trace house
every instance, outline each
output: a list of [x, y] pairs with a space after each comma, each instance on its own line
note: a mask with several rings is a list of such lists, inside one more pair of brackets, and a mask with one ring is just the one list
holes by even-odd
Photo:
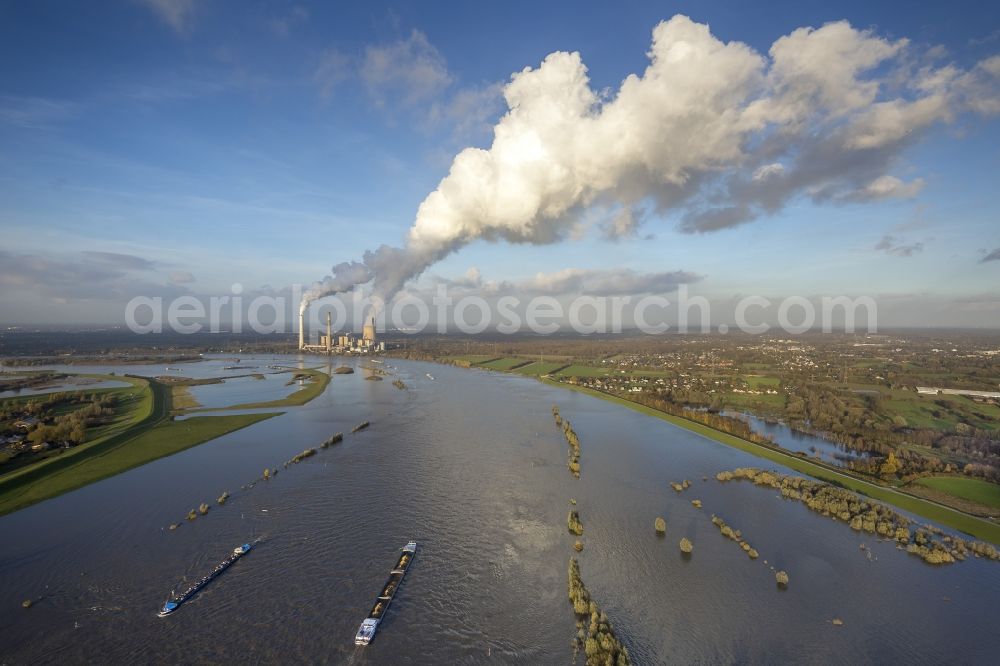
[[28, 430], [36, 426], [39, 422], [37, 418], [31, 417], [25, 417], [14, 422], [14, 427], [21, 429]]

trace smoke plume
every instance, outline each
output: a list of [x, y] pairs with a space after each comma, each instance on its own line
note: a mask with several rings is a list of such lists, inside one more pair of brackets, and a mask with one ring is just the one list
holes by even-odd
[[374, 280], [375, 295], [387, 299], [432, 264], [474, 240], [543, 244], [562, 240], [586, 210], [607, 212], [607, 233], [633, 233], [637, 224], [618, 222], [656, 215], [675, 219], [681, 232], [705, 233], [739, 225], [776, 212], [796, 197], [838, 205], [914, 196], [924, 183], [918, 178], [907, 183], [889, 173], [901, 153], [935, 125], [969, 113], [1000, 113], [1000, 56], [989, 57], [968, 70], [931, 61], [903, 39], [891, 41], [841, 21], [817, 28], [801, 28], [776, 40], [765, 56], [742, 42], [722, 43], [706, 26], [679, 15], [654, 27], [646, 71], [627, 76], [615, 92], [594, 90], [579, 53], [554, 52], [538, 66], [514, 73], [503, 91], [508, 110], [496, 125], [490, 148], [465, 148], [455, 157], [447, 176], [422, 202], [402, 248], [385, 246], [366, 253], [362, 261], [340, 264], [308, 293], [310, 300]]

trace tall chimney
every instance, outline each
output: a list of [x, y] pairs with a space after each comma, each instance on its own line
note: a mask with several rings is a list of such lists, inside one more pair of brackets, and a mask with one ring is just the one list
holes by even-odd
[[332, 342], [331, 313], [327, 311], [326, 324], [326, 351], [328, 354], [331, 352]]
[[304, 308], [301, 308], [299, 315], [299, 350], [304, 349], [305, 345], [304, 332]]

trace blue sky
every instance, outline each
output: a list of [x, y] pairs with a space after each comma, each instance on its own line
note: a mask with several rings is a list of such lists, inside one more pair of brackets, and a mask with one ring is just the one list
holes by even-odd
[[[219, 294], [238, 281], [251, 291], [310, 282], [381, 244], [403, 245], [421, 203], [448, 173], [453, 157], [466, 146], [490, 147], [493, 125], [507, 109], [499, 93], [514, 72], [539, 65], [552, 51], [579, 51], [594, 90], [615, 92], [626, 75], [644, 72], [653, 27], [679, 13], [708, 26], [717, 40], [743, 42], [764, 57], [777, 39], [798, 29], [844, 19], [890, 43], [905, 37], [914, 60], [936, 47], [936, 66], [969, 71], [1000, 50], [1000, 7], [981, 2], [561, 3], [307, 3], [128, 0], [102, 3], [6, 3], [0, 10], [0, 218], [0, 323], [120, 322], [125, 300], [134, 295]], [[846, 191], [820, 204], [804, 189], [746, 223], [704, 233], [680, 230], [685, 208], [645, 206], [642, 224], [610, 240], [596, 225], [565, 227], [554, 244], [504, 243], [471, 238], [424, 273], [454, 278], [475, 266], [484, 280], [514, 282], [566, 269], [691, 272], [701, 277], [695, 290], [718, 299], [738, 294], [872, 294], [908, 299], [902, 324], [1000, 326], [1000, 261], [981, 261], [1000, 245], [999, 122], [996, 115], [960, 110], [947, 121], [930, 122], [892, 154], [885, 173], [899, 179], [904, 195], [863, 200]]]

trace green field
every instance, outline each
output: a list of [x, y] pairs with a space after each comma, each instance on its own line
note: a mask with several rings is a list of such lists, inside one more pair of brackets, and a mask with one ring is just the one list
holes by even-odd
[[[39, 454], [23, 454], [14, 459], [3, 471], [1, 479], [50, 463], [53, 459], [83, 454], [91, 447], [131, 429], [150, 417], [154, 400], [153, 391], [145, 379], [134, 377], [102, 375], [83, 375], [97, 379], [111, 379], [125, 382], [131, 385], [119, 388], [78, 391], [83, 395], [92, 396], [116, 395], [117, 401], [114, 408], [115, 414], [108, 422], [88, 428], [86, 432], [86, 442], [68, 452], [52, 450]], [[52, 409], [53, 415], [61, 416], [84, 406], [79, 404], [61, 404]], [[4, 403], [22, 403], [45, 396], [18, 396], [5, 399]]]
[[781, 394], [764, 394], [756, 395], [752, 394], [726, 393], [724, 395], [725, 405], [745, 409], [757, 405], [765, 407], [770, 411], [779, 410], [785, 406], [785, 396]]
[[279, 414], [275, 413], [195, 417], [182, 421], [166, 421], [137, 435], [115, 442], [113, 446], [102, 447], [88, 456], [65, 456], [56, 460], [68, 462], [53, 469], [50, 464], [42, 474], [18, 475], [14, 479], [0, 479], [0, 515], [11, 512], [117, 474], [208, 441]]
[[751, 387], [756, 389], [762, 386], [770, 388], [775, 388], [779, 385], [780, 381], [779, 379], [775, 377], [755, 375], [748, 375], [743, 377], [744, 381]]
[[[950, 395], [927, 395], [899, 389], [886, 391], [891, 398], [880, 403], [883, 410], [891, 414], [903, 416], [910, 427], [927, 428], [942, 430], [953, 430], [958, 423], [965, 423], [977, 428], [994, 430], [1000, 428], [1000, 407], [993, 405], [977, 403], [967, 397]], [[938, 400], [945, 405], [937, 404]]]
[[496, 357], [489, 355], [479, 355], [473, 354], [471, 355], [454, 355], [442, 357], [446, 360], [454, 362], [456, 361], [467, 362], [471, 365], [475, 365]]
[[551, 373], [554, 370], [561, 368], [566, 363], [552, 362], [532, 362], [527, 365], [514, 369], [515, 373], [533, 376], [539, 376]]
[[1000, 509], [1000, 485], [977, 479], [962, 477], [939, 476], [919, 479], [916, 483], [938, 491], [987, 506]]
[[[931, 396], [921, 396], [911, 391], [897, 390], [891, 390], [891, 399], [881, 402], [882, 408], [889, 413], [903, 416], [910, 427], [925, 428], [931, 428], [939, 430], [953, 430], [958, 420], [949, 411], [939, 407], [933, 403]], [[933, 411], [938, 411], [937, 417]]]
[[915, 497], [890, 488], [865, 481], [828, 467], [715, 430], [707, 426], [659, 411], [622, 398], [597, 391], [552, 380], [542, 379], [545, 383], [594, 396], [639, 412], [671, 423], [723, 444], [736, 448], [818, 479], [839, 485], [877, 500], [885, 502], [992, 543], [1000, 546], [1000, 525], [990, 522], [931, 501]]
[[480, 364], [480, 367], [488, 368], [497, 370], [508, 371], [512, 369], [513, 367], [526, 362], [526, 359], [516, 358], [503, 358], [495, 360], [489, 362]]

